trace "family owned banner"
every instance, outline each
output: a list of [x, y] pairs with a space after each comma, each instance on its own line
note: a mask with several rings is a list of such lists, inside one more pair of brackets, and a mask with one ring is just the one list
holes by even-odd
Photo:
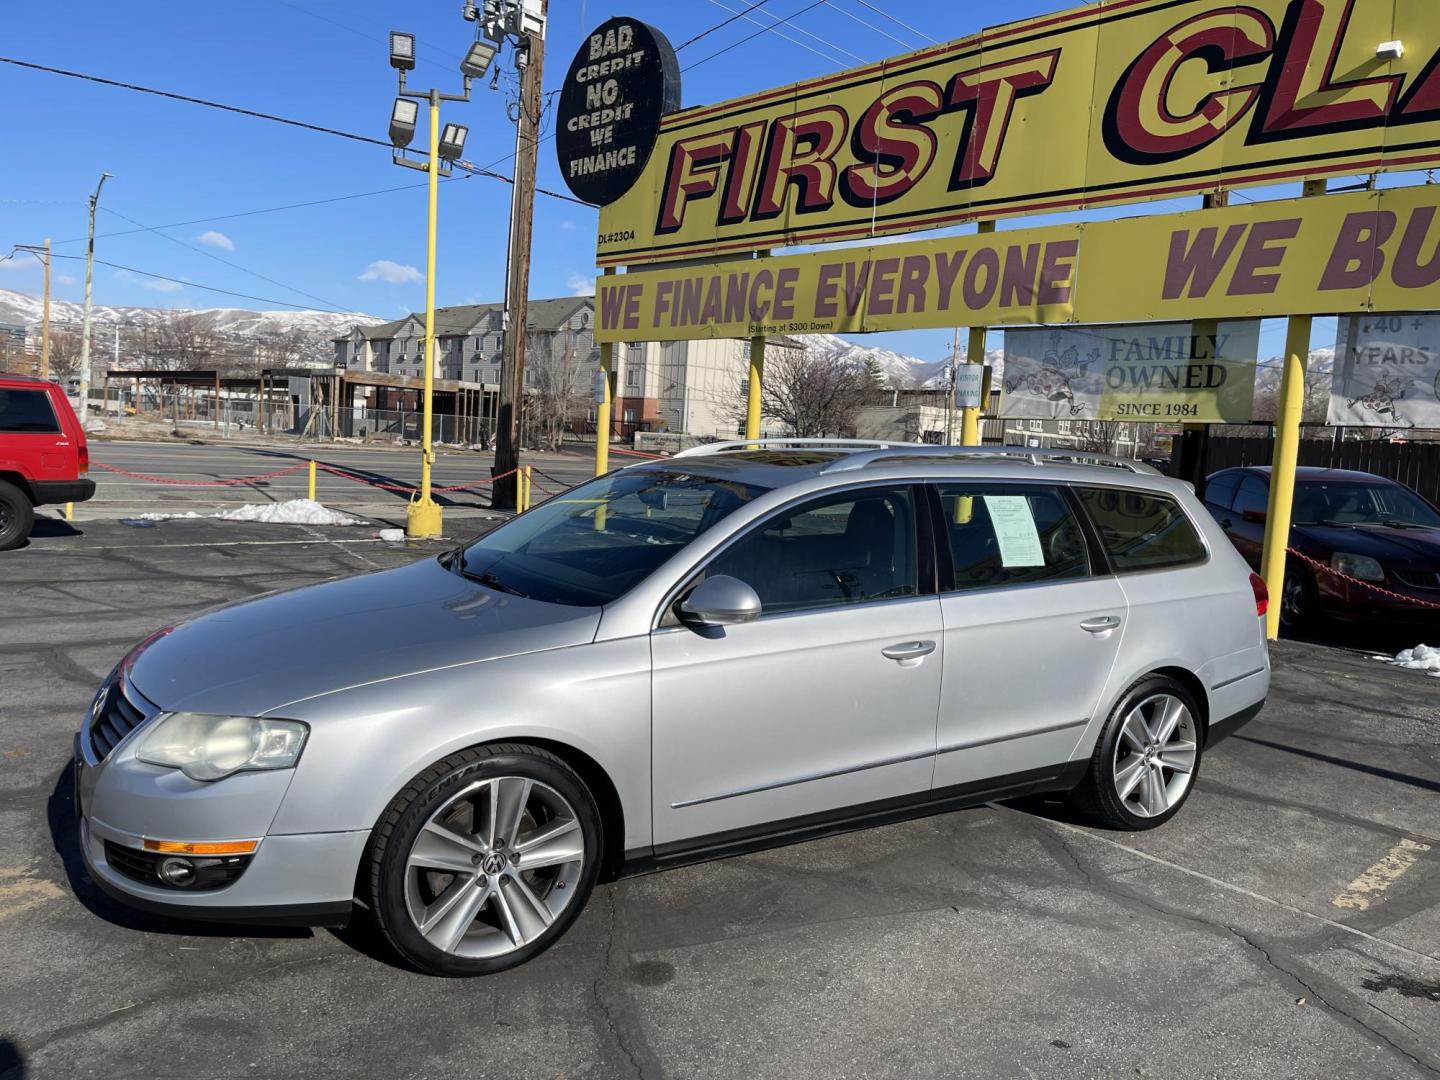
[[1328, 421], [1331, 425], [1400, 428], [1440, 428], [1440, 312], [1396, 314], [1367, 314], [1339, 319]]
[[999, 412], [1005, 417], [1175, 423], [1190, 422], [1246, 423], [1251, 419], [1259, 334], [1259, 320], [1238, 320], [1215, 323], [1214, 333], [1198, 333], [1191, 323], [1010, 329], [1005, 332], [1003, 381]]

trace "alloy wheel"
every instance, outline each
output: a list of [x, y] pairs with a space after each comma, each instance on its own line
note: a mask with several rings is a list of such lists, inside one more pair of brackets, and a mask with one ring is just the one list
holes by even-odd
[[1113, 774], [1116, 793], [1125, 809], [1138, 817], [1149, 818], [1162, 815], [1182, 799], [1191, 784], [1198, 756], [1198, 733], [1195, 719], [1185, 704], [1174, 695], [1159, 693], [1141, 700], [1125, 717], [1115, 744]]
[[556, 789], [529, 777], [504, 776], [475, 781], [449, 797], [422, 826], [405, 861], [405, 903], [410, 919], [425, 940], [445, 953], [467, 958], [486, 959], [500, 957], [537, 940], [574, 900], [586, 857], [584, 834], [574, 808]]
[[1305, 584], [1298, 574], [1293, 572], [1286, 575], [1282, 586], [1281, 607], [1282, 620], [1287, 624], [1297, 624], [1304, 618], [1307, 601]]

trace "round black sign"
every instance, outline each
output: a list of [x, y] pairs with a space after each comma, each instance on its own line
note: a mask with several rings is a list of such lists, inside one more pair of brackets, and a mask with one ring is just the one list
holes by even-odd
[[631, 17], [612, 18], [588, 35], [568, 69], [559, 102], [556, 147], [561, 172], [572, 193], [588, 203], [604, 205], [619, 199], [635, 183], [645, 166], [657, 141], [661, 117], [680, 107], [680, 77], [674, 50], [661, 32]]

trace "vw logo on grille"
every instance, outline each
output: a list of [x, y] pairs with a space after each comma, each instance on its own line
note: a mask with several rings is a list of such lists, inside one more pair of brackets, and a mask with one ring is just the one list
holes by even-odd
[[97, 695], [93, 703], [90, 711], [92, 719], [99, 715], [105, 703], [108, 693], [108, 689], [102, 689]]
[[493, 875], [498, 874], [503, 871], [506, 865], [506, 858], [504, 854], [500, 852], [491, 852], [485, 856], [481, 865], [483, 870], [486, 874]]

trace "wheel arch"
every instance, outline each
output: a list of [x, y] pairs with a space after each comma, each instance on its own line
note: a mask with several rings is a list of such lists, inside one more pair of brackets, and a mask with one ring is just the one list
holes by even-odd
[[1196, 702], [1201, 712], [1199, 719], [1208, 735], [1210, 720], [1210, 711], [1207, 691], [1201, 679], [1193, 672], [1183, 667], [1175, 666], [1167, 666], [1158, 668], [1146, 674], [1165, 676], [1175, 681], [1187, 690]]
[[15, 487], [31, 501], [32, 506], [35, 502], [35, 494], [27, 477], [20, 473], [8, 470], [0, 469], [0, 481], [8, 483]]

